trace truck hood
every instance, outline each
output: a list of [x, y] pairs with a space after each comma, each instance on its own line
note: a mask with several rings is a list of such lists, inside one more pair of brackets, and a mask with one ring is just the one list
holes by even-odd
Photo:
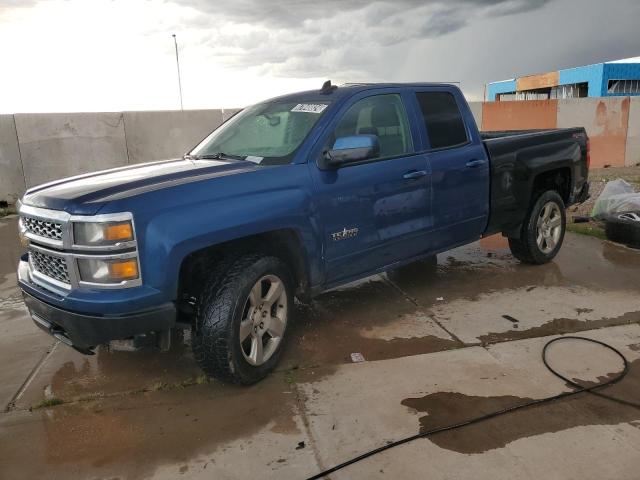
[[31, 188], [25, 194], [22, 200], [22, 204], [55, 210], [62, 210], [72, 214], [93, 215], [108, 201], [175, 185], [255, 170], [257, 165], [247, 161], [207, 160], [198, 160], [176, 159], [135, 165], [86, 174], [59, 180]]

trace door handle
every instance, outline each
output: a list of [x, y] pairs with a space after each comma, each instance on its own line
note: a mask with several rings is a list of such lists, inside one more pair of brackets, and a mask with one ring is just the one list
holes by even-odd
[[416, 179], [427, 175], [427, 172], [423, 170], [419, 170], [421, 171], [410, 171], [404, 174], [403, 177], [404, 179], [408, 180], [412, 179]]
[[484, 164], [485, 162], [485, 160], [473, 160], [466, 163], [466, 167], [470, 168], [474, 168]]

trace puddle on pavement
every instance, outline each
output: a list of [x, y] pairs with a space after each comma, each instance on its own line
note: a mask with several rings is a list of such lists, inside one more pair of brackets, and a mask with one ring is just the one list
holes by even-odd
[[131, 395], [42, 409], [30, 414], [38, 417], [40, 421], [29, 421], [11, 430], [13, 441], [9, 442], [6, 437], [0, 441], [0, 459], [11, 459], [3, 465], [7, 478], [16, 478], [11, 472], [24, 478], [48, 478], [63, 474], [63, 478], [86, 478], [87, 471], [91, 471], [92, 478], [110, 478], [121, 475], [125, 478], [143, 478], [151, 475], [160, 465], [185, 463], [205, 455], [212, 455], [206, 460], [215, 462], [216, 452], [223, 452], [230, 448], [249, 454], [254, 445], [253, 435], [263, 431], [292, 438], [290, 451], [274, 451], [275, 459], [296, 456], [295, 446], [303, 436], [296, 416], [297, 410], [295, 393], [284, 383], [281, 376], [274, 376], [252, 387], [237, 387], [225, 385], [201, 385], [182, 390]]
[[638, 291], [633, 289], [610, 291], [596, 290], [578, 286], [550, 286], [540, 285], [508, 289], [495, 292], [484, 293], [473, 299], [456, 299], [439, 303], [430, 309], [442, 326], [468, 344], [483, 344], [585, 330], [614, 325], [622, 325], [640, 321]]
[[374, 277], [355, 286], [325, 293], [314, 300], [312, 306], [298, 305], [296, 312], [296, 323], [292, 329], [289, 346], [283, 358], [285, 365], [292, 366], [351, 363], [351, 353], [361, 353], [366, 360], [379, 360], [457, 348], [461, 346], [425, 314], [421, 312], [397, 290], [378, 277]]
[[562, 249], [554, 261], [544, 265], [528, 265], [520, 263], [510, 255], [506, 239], [499, 235], [495, 235], [439, 255], [436, 263], [427, 261], [414, 263], [388, 272], [388, 278], [406, 293], [417, 300], [422, 307], [430, 308], [439, 303], [438, 297], [447, 302], [458, 299], [474, 300], [483, 294], [537, 286], [581, 286], [605, 291], [637, 289], [638, 267], [640, 263], [640, 252], [608, 242], [580, 235], [567, 235]]
[[640, 311], [635, 312], [629, 312], [619, 317], [596, 320], [584, 320], [565, 318], [559, 318], [548, 321], [542, 325], [524, 330], [512, 330], [501, 332], [494, 332], [479, 336], [478, 340], [484, 345], [507, 341], [564, 334], [589, 330], [611, 326], [626, 325], [630, 323], [640, 323]]
[[[493, 449], [502, 448], [516, 440], [550, 433], [554, 433], [580, 426], [603, 425], [612, 425], [637, 422], [640, 418], [640, 410], [619, 404], [588, 394], [581, 394], [572, 398], [524, 409], [456, 430], [439, 433], [427, 438], [441, 448], [465, 454], [480, 454]], [[420, 432], [452, 424], [514, 405], [525, 403], [533, 399], [514, 396], [481, 397], [452, 392], [439, 392], [416, 398], [409, 398], [402, 400], [401, 404], [416, 412], [428, 414], [419, 418]], [[630, 371], [623, 381], [601, 391], [609, 395], [637, 402], [640, 389], [640, 360], [635, 360], [631, 365]], [[603, 377], [598, 381], [602, 381], [607, 377]]]

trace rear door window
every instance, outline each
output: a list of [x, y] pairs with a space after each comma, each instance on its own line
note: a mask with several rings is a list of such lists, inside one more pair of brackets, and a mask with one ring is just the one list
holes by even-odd
[[416, 95], [428, 135], [431, 148], [435, 149], [451, 147], [466, 143], [468, 139], [464, 122], [459, 108], [453, 95], [447, 92], [417, 92]]

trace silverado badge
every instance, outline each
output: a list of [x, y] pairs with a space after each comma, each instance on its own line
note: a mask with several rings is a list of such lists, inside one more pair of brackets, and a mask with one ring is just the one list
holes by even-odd
[[344, 239], [352, 238], [358, 235], [359, 230], [358, 228], [354, 228], [348, 229], [344, 228], [342, 231], [336, 232], [331, 234], [332, 240], [335, 241], [346, 240]]

